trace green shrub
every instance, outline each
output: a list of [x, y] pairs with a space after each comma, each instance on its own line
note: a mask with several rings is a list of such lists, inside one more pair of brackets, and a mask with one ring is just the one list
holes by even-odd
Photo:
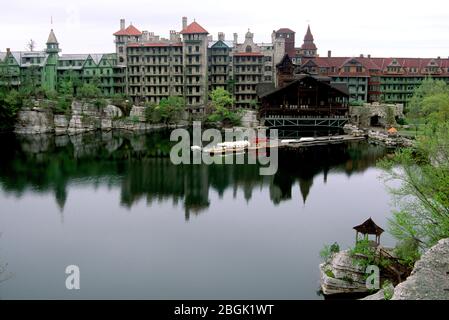
[[392, 285], [390, 281], [386, 280], [383, 284], [382, 287], [384, 295], [384, 299], [387, 300], [391, 300], [391, 297], [392, 299], [394, 292], [394, 288], [390, 285]]
[[328, 269], [326, 269], [325, 272], [326, 276], [328, 276], [330, 278], [335, 278], [335, 276], [332, 270]]
[[394, 252], [402, 264], [406, 265], [407, 267], [412, 268], [417, 260], [420, 258], [419, 243], [415, 240], [411, 238], [407, 238], [400, 241], [396, 246]]
[[324, 245], [320, 252], [320, 257], [327, 263], [332, 256], [332, 255], [339, 252], [340, 250], [340, 248], [337, 242], [335, 242], [331, 245]]

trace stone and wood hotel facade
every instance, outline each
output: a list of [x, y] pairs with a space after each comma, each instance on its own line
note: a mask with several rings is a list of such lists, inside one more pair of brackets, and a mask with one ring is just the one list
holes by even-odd
[[167, 39], [146, 31], [141, 31], [132, 24], [126, 26], [124, 18], [120, 20], [120, 29], [114, 33], [115, 52], [100, 54], [60, 54], [59, 44], [53, 31], [49, 35], [45, 51], [22, 52], [7, 50], [0, 53], [0, 85], [15, 88], [32, 79], [33, 85], [55, 90], [63, 79], [75, 79], [80, 83], [96, 83], [105, 95], [125, 94], [135, 103], [158, 103], [161, 99], [171, 96], [181, 96], [185, 98], [186, 106], [191, 112], [201, 112], [207, 104], [210, 92], [219, 87], [229, 90], [233, 95], [236, 107], [255, 109], [261, 105], [259, 87], [281, 88], [288, 84], [277, 73], [286, 55], [293, 63], [287, 67], [294, 69], [294, 74], [307, 74], [321, 80], [327, 78], [325, 82], [334, 88], [347, 87], [349, 101], [395, 103], [407, 104], [416, 89], [427, 76], [449, 82], [449, 58], [380, 58], [361, 55], [354, 57], [333, 57], [330, 50], [325, 56], [318, 56], [318, 49], [309, 25], [300, 48], [295, 46], [295, 32], [287, 27], [271, 32], [271, 43], [255, 43], [253, 34], [249, 29], [240, 43], [236, 32], [230, 41], [221, 31], [215, 40], [196, 20], [189, 24], [187, 18], [183, 16], [180, 31], [171, 30]]

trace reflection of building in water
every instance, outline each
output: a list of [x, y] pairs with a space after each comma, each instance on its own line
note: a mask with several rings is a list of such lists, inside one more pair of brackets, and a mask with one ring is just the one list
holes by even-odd
[[268, 188], [270, 198], [275, 204], [292, 199], [292, 187], [298, 183], [304, 204], [312, 190], [314, 179], [317, 175], [323, 174], [326, 183], [328, 171], [341, 172], [349, 176], [356, 172], [362, 172], [371, 166], [385, 154], [385, 149], [379, 146], [371, 146], [366, 143], [343, 143], [338, 145], [320, 146], [291, 150], [280, 150], [279, 155], [278, 172], [273, 176], [260, 176], [258, 165], [173, 165], [167, 156], [170, 150], [170, 144], [168, 136], [154, 132], [137, 137], [133, 135], [115, 133], [111, 135], [92, 134], [80, 136], [75, 139], [63, 139], [53, 136], [6, 137], [0, 141], [0, 146], [4, 152], [0, 160], [0, 185], [4, 192], [14, 193], [19, 196], [28, 189], [38, 192], [53, 192], [58, 206], [62, 214], [70, 189], [68, 185], [75, 180], [79, 184], [98, 185], [121, 188], [121, 205], [130, 208], [142, 198], [148, 202], [172, 200], [176, 204], [182, 204], [187, 220], [192, 214], [197, 214], [208, 208], [210, 203], [209, 194], [210, 189], [215, 190], [221, 198], [227, 190], [231, 189], [235, 198], [240, 189], [248, 202], [251, 198], [253, 190]]
[[185, 187], [184, 186], [185, 194], [185, 198], [184, 202], [185, 206], [185, 219], [189, 221], [191, 212], [197, 215], [209, 206], [209, 177], [207, 167], [202, 165], [194, 165], [186, 167], [187, 173], [183, 176]]

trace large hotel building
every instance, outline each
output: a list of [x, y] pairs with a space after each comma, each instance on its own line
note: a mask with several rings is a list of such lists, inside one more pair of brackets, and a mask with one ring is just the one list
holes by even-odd
[[171, 30], [167, 39], [146, 31], [141, 31], [131, 24], [127, 26], [124, 19], [120, 20], [120, 29], [114, 33], [116, 53], [96, 54], [60, 54], [59, 44], [52, 29], [44, 51], [20, 52], [8, 50], [0, 53], [0, 85], [19, 86], [27, 79], [33, 79], [33, 85], [41, 85], [48, 89], [56, 89], [60, 80], [75, 77], [81, 83], [95, 82], [102, 90], [105, 95], [126, 94], [136, 103], [156, 103], [169, 96], [184, 96], [186, 107], [193, 112], [202, 111], [207, 104], [210, 92], [219, 87], [229, 90], [234, 95], [236, 107], [245, 108], [256, 108], [259, 104], [257, 90], [258, 84], [269, 84], [277, 86], [276, 66], [287, 54], [295, 66], [296, 72], [329, 77], [332, 83], [347, 83], [351, 101], [370, 102], [401, 103], [406, 105], [414, 91], [426, 77], [432, 77], [449, 82], [449, 59], [440, 57], [430, 58], [382, 58], [360, 55], [353, 57], [333, 57], [330, 50], [325, 56], [319, 56], [310, 27], [308, 27], [301, 47], [296, 47], [294, 31], [285, 27], [271, 33], [271, 43], [254, 43], [253, 33], [248, 30], [243, 40], [239, 41], [238, 35], [234, 33], [232, 39], [226, 39], [224, 34], [219, 32], [216, 39], [196, 21], [189, 23], [184, 16], [180, 31]]

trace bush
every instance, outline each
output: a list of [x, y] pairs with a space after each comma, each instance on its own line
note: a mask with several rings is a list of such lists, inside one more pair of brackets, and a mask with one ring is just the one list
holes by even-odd
[[326, 262], [328, 262], [330, 258], [331, 258], [333, 254], [340, 252], [340, 248], [337, 242], [335, 242], [331, 245], [324, 245], [324, 246], [320, 252], [320, 257]]
[[419, 245], [417, 241], [410, 238], [408, 238], [399, 242], [396, 246], [394, 251], [395, 255], [399, 258], [400, 262], [410, 268], [412, 268], [413, 267], [415, 262], [420, 258]]
[[57, 98], [56, 103], [54, 107], [54, 113], [58, 114], [62, 114], [70, 112], [71, 106], [72, 101], [73, 97], [64, 95]]
[[84, 83], [80, 88], [78, 88], [77, 96], [80, 98], [85, 99], [90, 99], [102, 97], [102, 93], [100, 89], [96, 86], [93, 84]]
[[392, 296], [393, 298], [394, 290], [390, 281], [386, 280], [383, 284], [382, 287], [384, 295], [384, 299], [387, 300], [391, 300]]

